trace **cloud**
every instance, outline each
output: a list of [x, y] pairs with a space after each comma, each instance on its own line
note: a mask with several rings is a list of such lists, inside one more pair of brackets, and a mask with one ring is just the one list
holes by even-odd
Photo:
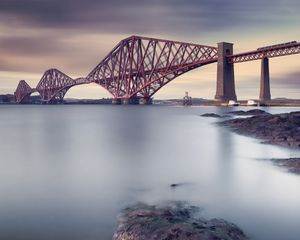
[[109, 33], [113, 32], [124, 33], [132, 33], [136, 32], [141, 33], [175, 33], [182, 32], [191, 34], [197, 31], [210, 32], [217, 31], [240, 26], [248, 26], [267, 23], [272, 24], [277, 24], [285, 20], [286, 15], [291, 20], [299, 20], [298, 11], [300, 7], [300, 3], [295, 0], [273, 0], [271, 5], [269, 0], [254, 0], [250, 1], [230, 0], [167, 0], [163, 1], [157, 0], [148, 1], [134, 0], [63, 0], [25, 0], [21, 1], [17, 0], [2, 0], [0, 3], [0, 12], [3, 19], [13, 16], [14, 20], [10, 24], [25, 24], [42, 27], [69, 28]]
[[[230, 0], [86, 0], [0, 0], [0, 71], [17, 71], [30, 72], [42, 75], [46, 69], [56, 67], [72, 77], [86, 76], [121, 39], [133, 34], [153, 36], [213, 45], [218, 41], [229, 39], [236, 42], [246, 41], [244, 46], [247, 51], [255, 38], [259, 47], [261, 40], [269, 39], [276, 34], [281, 36], [286, 29], [293, 33], [298, 29], [300, 4], [299, 0], [273, 0], [271, 4], [269, 0], [254, 0], [250, 1]], [[207, 73], [203, 73], [203, 79], [207, 78]], [[297, 79], [293, 75], [290, 79]]]
[[276, 85], [287, 86], [296, 87], [296, 88], [300, 87], [300, 71], [296, 71], [291, 73], [290, 73], [276, 77], [274, 77], [274, 84]]

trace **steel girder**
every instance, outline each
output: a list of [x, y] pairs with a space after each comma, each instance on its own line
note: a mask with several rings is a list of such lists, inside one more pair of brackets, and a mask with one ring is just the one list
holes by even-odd
[[18, 85], [16, 90], [14, 94], [16, 103], [20, 103], [25, 101], [34, 91], [34, 89], [33, 89], [29, 86], [25, 80], [21, 80]]
[[[96, 83], [100, 85], [110, 92], [115, 99], [137, 99], [141, 98], [148, 99], [161, 88], [178, 76], [195, 68], [218, 61], [218, 50], [216, 47], [166, 40], [135, 36], [132, 36], [123, 40], [84, 78], [73, 79], [56, 69], [51, 69], [45, 72], [42, 78], [35, 89], [31, 88], [24, 80], [20, 81], [15, 93], [16, 102], [20, 103], [26, 99], [31, 94], [36, 91], [40, 94], [42, 102], [62, 101], [67, 91], [72, 87], [76, 85], [92, 83]], [[255, 51], [237, 54], [226, 57], [230, 63], [236, 63], [274, 57], [296, 54], [300, 53], [300, 43], [294, 42], [259, 49]]]
[[217, 48], [209, 46], [166, 40], [143, 37], [133, 36], [121, 41], [96, 67], [86, 78], [79, 78], [74, 80], [57, 69], [51, 69], [45, 72], [42, 78], [35, 89], [31, 89], [28, 85], [21, 81], [16, 91], [16, 97], [18, 103], [23, 101], [25, 95], [29, 95], [36, 90], [41, 95], [41, 99], [44, 103], [62, 101], [67, 91], [72, 87], [76, 85], [92, 83], [96, 83], [100, 85], [110, 92], [115, 99], [120, 99], [143, 98], [148, 99], [162, 87], [178, 76], [195, 68], [217, 61]]
[[63, 100], [63, 98], [67, 90], [66, 86], [72, 85], [73, 79], [68, 76], [60, 71], [56, 69], [51, 69], [46, 71], [35, 89], [40, 93], [42, 102], [59, 101]]
[[67, 91], [72, 87], [76, 85], [91, 83], [86, 80], [86, 78], [81, 78], [73, 79], [60, 71], [56, 69], [51, 69], [47, 71], [46, 71], [38, 84], [36, 88], [36, 90], [41, 96], [42, 103], [43, 102], [58, 102], [62, 101]]
[[228, 56], [228, 59], [230, 63], [237, 63], [262, 59], [265, 58], [271, 58], [276, 57], [289, 55], [298, 54], [300, 53], [300, 43], [292, 43], [292, 44], [281, 46], [275, 46], [270, 48], [259, 50], [248, 52]]
[[217, 61], [217, 48], [208, 46], [180, 42], [143, 37], [133, 36], [121, 41], [92, 71], [87, 77], [87, 80], [99, 84], [109, 91], [115, 99], [149, 98], [162, 87], [178, 76], [197, 67]]

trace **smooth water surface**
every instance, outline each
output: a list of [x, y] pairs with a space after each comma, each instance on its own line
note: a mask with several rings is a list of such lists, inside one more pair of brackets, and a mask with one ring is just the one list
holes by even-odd
[[[46, 239], [65, 240], [87, 240], [110, 239], [117, 225], [117, 217], [122, 208], [137, 202], [158, 203], [170, 200], [180, 200], [189, 202], [202, 208], [202, 216], [209, 218], [223, 218], [236, 224], [252, 239], [261, 240], [297, 240], [300, 235], [300, 176], [289, 173], [263, 159], [276, 158], [300, 157], [299, 151], [263, 144], [258, 140], [233, 133], [216, 125], [217, 119], [200, 117], [201, 114], [209, 112], [221, 113], [234, 110], [231, 108], [201, 107], [135, 106], [69, 105], [43, 106], [39, 105], [9, 106], [0, 106], [0, 239], [11, 240], [42, 240]], [[286, 112], [298, 109], [286, 108], [268, 108], [268, 112]], [[173, 183], [185, 183], [180, 187], [173, 189], [169, 187]]]

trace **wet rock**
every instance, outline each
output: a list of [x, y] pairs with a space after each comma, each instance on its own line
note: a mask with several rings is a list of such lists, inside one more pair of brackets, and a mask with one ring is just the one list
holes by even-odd
[[226, 118], [231, 116], [225, 115], [221, 115], [214, 113], [207, 113], [203, 114], [200, 116], [204, 117], [220, 118]]
[[247, 118], [241, 118], [228, 120], [219, 124], [230, 127], [233, 130], [239, 133], [256, 137], [264, 140], [265, 142], [274, 144], [279, 145], [291, 147], [300, 148], [300, 112], [290, 112], [292, 113], [276, 114], [263, 114]]
[[151, 206], [143, 204], [138, 204], [132, 207], [125, 209], [119, 220], [119, 226], [113, 237], [113, 240], [171, 240], [175, 239], [186, 240], [234, 240], [242, 240], [247, 239], [243, 231], [233, 224], [221, 219], [214, 219], [208, 220], [195, 217], [199, 212], [199, 208], [180, 202], [174, 202], [163, 206]]
[[200, 115], [203, 117], [211, 117], [216, 118], [220, 118], [223, 116], [213, 113], [207, 113]]
[[181, 183], [176, 183], [170, 184], [170, 185], [171, 188], [175, 188], [179, 187], [186, 186], [194, 184], [195, 183], [189, 182], [179, 182]]
[[183, 185], [179, 183], [175, 183], [177, 184], [171, 184], [170, 186], [171, 188], [175, 188]]
[[253, 115], [251, 116], [255, 115], [270, 114], [262, 110], [258, 109], [252, 109], [248, 111], [244, 111], [242, 110], [229, 112], [229, 114], [241, 116], [248, 116]]
[[290, 172], [298, 174], [300, 174], [300, 158], [289, 158], [287, 159], [271, 159], [272, 162], [276, 165], [280, 167], [282, 167], [286, 169]]

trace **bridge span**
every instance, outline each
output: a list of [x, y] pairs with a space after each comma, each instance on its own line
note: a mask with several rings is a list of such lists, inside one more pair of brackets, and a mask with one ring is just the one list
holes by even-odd
[[198, 44], [136, 36], [132, 36], [121, 41], [111, 51], [86, 77], [73, 79], [55, 68], [46, 71], [36, 87], [32, 88], [27, 84], [25, 80], [20, 81], [15, 92], [15, 98], [17, 103], [22, 103], [26, 101], [33, 92], [39, 92], [42, 103], [53, 103], [62, 102], [67, 91], [74, 86], [84, 84], [95, 83], [101, 86], [109, 92], [113, 99], [113, 103], [151, 103], [151, 98], [157, 91], [177, 77], [187, 72], [200, 67], [217, 62], [217, 86], [215, 98], [222, 101], [236, 100], [234, 72], [234, 64], [249, 61], [258, 60], [262, 61], [260, 96], [260, 100], [265, 101], [271, 100], [269, 70], [269, 58], [295, 54], [300, 53], [300, 43], [292, 42], [260, 48], [254, 51], [236, 54], [233, 54], [233, 43], [220, 42], [217, 47]]

